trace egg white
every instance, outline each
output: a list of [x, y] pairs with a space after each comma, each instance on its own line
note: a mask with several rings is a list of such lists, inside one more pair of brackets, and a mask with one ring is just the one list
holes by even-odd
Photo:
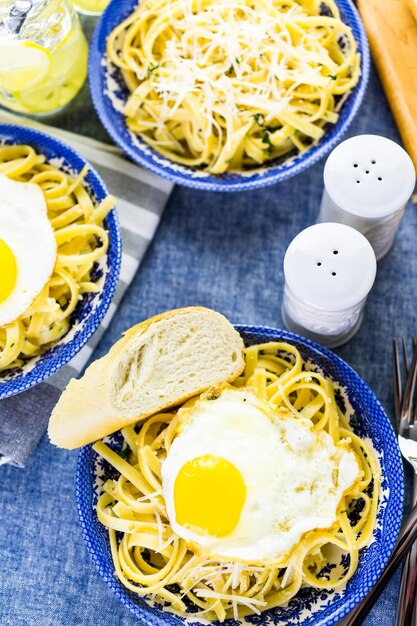
[[[360, 478], [360, 469], [356, 455], [346, 442], [335, 445], [331, 437], [325, 432], [315, 432], [310, 421], [295, 418], [284, 408], [277, 408], [260, 398], [250, 389], [225, 386], [219, 393], [209, 392], [189, 410], [184, 412], [179, 428], [162, 466], [163, 491], [168, 515], [173, 530], [188, 543], [193, 550], [205, 556], [254, 563], [285, 564], [291, 551], [309, 530], [330, 528], [336, 522], [338, 508], [343, 494]], [[202, 533], [179, 524], [176, 520], [174, 500], [174, 488], [176, 477], [185, 463], [203, 455], [210, 455], [225, 458], [237, 468], [243, 478], [246, 488], [246, 499], [237, 525], [227, 536], [217, 537]]]
[[17, 279], [14, 288], [10, 294], [0, 305], [0, 327], [17, 320], [27, 309], [48, 281], [54, 269], [57, 254], [56, 243], [53, 229], [48, 219], [46, 200], [40, 187], [35, 184], [18, 182], [0, 174], [0, 238], [6, 243], [13, 253], [17, 264]]

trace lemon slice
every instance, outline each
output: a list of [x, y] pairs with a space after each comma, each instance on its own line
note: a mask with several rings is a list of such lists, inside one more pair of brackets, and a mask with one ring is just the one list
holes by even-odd
[[0, 42], [0, 84], [6, 91], [13, 92], [31, 88], [40, 83], [46, 78], [50, 70], [51, 64], [51, 56], [48, 50], [34, 43], [28, 41], [14, 40]]
[[24, 88], [19, 91], [13, 91], [14, 100], [20, 110], [31, 114], [44, 113], [60, 109], [73, 99], [84, 83], [87, 72], [87, 65], [88, 47], [84, 35], [79, 31], [73, 31], [52, 51], [50, 69], [46, 79], [38, 83], [30, 89]]

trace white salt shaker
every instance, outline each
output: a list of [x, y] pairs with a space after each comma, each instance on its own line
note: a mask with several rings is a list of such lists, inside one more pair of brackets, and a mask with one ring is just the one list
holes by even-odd
[[311, 226], [301, 232], [293, 239], [286, 252], [284, 260], [285, 287], [282, 308], [282, 317], [285, 325], [289, 330], [308, 337], [330, 348], [338, 346], [349, 340], [358, 330], [362, 321], [365, 302], [376, 276], [376, 258], [373, 248], [363, 235], [349, 226], [337, 223], [323, 223]]
[[389, 251], [393, 243], [397, 229], [405, 210], [405, 206], [412, 194], [416, 180], [416, 174], [411, 158], [400, 145], [384, 137], [376, 135], [360, 135], [351, 138], [338, 145], [328, 157], [324, 170], [324, 192], [317, 222], [337, 222], [349, 225], [358, 230], [367, 237], [374, 249], [378, 261]]

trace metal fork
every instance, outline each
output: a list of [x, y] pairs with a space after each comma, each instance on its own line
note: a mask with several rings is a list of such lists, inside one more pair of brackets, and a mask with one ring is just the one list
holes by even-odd
[[[394, 378], [394, 394], [398, 441], [399, 446], [404, 459], [409, 462], [413, 469], [412, 506], [416, 505], [417, 497], [417, 422], [416, 405], [413, 401], [417, 375], [417, 345], [413, 336], [412, 343], [412, 361], [409, 369], [408, 364], [407, 351], [404, 338], [402, 342], [403, 365], [406, 383], [404, 394], [402, 394], [403, 384], [402, 386], [400, 361], [397, 341], [393, 338]], [[396, 626], [416, 626], [417, 622], [415, 603], [415, 598], [417, 590], [417, 544], [414, 544], [404, 564], [397, 608]]]

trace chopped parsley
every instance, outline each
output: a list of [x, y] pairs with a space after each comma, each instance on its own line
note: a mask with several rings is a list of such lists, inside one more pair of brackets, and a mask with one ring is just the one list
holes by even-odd
[[151, 63], [148, 67], [147, 69], [147, 73], [149, 77], [155, 70], [159, 68], [159, 64], [154, 63], [156, 64]]
[[262, 141], [265, 145], [266, 143], [271, 149], [273, 146], [273, 145], [270, 138], [270, 134], [268, 130], [265, 130], [263, 134]]
[[256, 123], [259, 125], [257, 126], [263, 127], [265, 123], [265, 119], [263, 114], [262, 113], [258, 113], [253, 115], [254, 118]]
[[127, 446], [126, 446], [119, 452], [119, 456], [123, 459], [126, 459], [128, 455], [129, 450]]
[[[226, 69], [226, 74], [229, 75], [231, 75], [234, 70], [234, 67], [233, 62], [227, 70]], [[239, 57], [235, 57], [234, 61], [236, 64], [240, 64], [242, 59]]]

